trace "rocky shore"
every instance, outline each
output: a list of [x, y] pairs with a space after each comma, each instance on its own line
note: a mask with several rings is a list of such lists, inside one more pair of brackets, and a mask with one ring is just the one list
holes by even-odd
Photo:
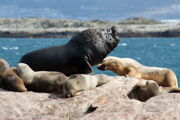
[[14, 37], [19, 38], [23, 37], [38, 38], [38, 37], [43, 38], [70, 38], [83, 30], [90, 28], [105, 28], [110, 27], [114, 25], [118, 27], [120, 37], [180, 37], [180, 23], [161, 23], [155, 20], [151, 20], [144, 18], [133, 18], [120, 21], [113, 21], [115, 22], [109, 21], [94, 20], [90, 21], [79, 21], [64, 19], [59, 19], [55, 20], [40, 18], [14, 18], [8, 19], [4, 18], [0, 18], [0, 37]]
[[13, 92], [0, 89], [0, 107], [3, 109], [0, 109], [0, 117], [3, 119], [19, 119], [23, 120], [40, 119], [66, 120], [97, 120], [101, 119], [105, 120], [109, 119], [116, 120], [152, 120], [150, 119], [157, 120], [176, 120], [180, 118], [180, 109], [179, 105], [180, 99], [180, 93], [172, 93], [164, 94], [157, 96], [151, 98], [145, 102], [140, 102], [142, 101], [137, 100], [131, 96], [131, 100], [127, 95], [139, 80], [135, 78], [128, 76], [126, 77], [116, 76], [114, 77], [110, 77], [111, 80], [107, 83], [101, 86], [97, 87], [93, 90], [88, 90], [80, 92], [78, 96], [69, 98], [63, 98], [62, 94], [56, 93], [41, 93], [29, 91], [20, 93], [21, 92]]

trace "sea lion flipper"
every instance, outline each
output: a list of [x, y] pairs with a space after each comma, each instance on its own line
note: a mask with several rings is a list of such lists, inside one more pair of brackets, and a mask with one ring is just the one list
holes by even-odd
[[[93, 74], [94, 72], [88, 60], [83, 58], [84, 59], [74, 59], [70, 60], [72, 61], [71, 64], [72, 62], [72, 67], [74, 71], [73, 74]], [[71, 72], [69, 75], [66, 76], [68, 76], [72, 74]]]
[[89, 74], [93, 75], [94, 73], [94, 72], [89, 62], [86, 60], [86, 62], [84, 63], [82, 68], [84, 68], [80, 70], [82, 71], [79, 71], [83, 74]]

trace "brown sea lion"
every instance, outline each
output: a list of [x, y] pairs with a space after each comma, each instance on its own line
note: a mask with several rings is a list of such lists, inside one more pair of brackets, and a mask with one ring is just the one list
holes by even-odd
[[31, 52], [26, 54], [20, 59], [19, 63], [25, 63], [29, 66], [30, 66], [32, 70], [37, 71], [57, 71], [61, 72], [67, 76], [74, 74], [93, 74], [93, 71], [92, 66], [96, 65], [102, 61], [118, 44], [120, 40], [119, 41], [118, 35], [118, 31], [117, 27], [113, 26], [111, 28], [103, 29], [88, 29], [81, 32], [72, 38], [67, 44], [63, 45], [50, 47], [37, 50]]
[[147, 81], [146, 85], [147, 87], [147, 94], [148, 98], [162, 94], [169, 93], [178, 93], [176, 92], [180, 93], [180, 88], [166, 87], [162, 87], [157, 84], [157, 82], [153, 81]]
[[137, 99], [144, 102], [145, 101], [152, 97], [163, 94], [168, 93], [175, 93], [179, 92], [180, 94], [180, 88], [167, 87], [163, 87], [158, 85], [157, 82], [156, 82], [152, 80], [145, 80], [141, 79], [133, 88], [128, 94], [128, 97], [131, 99]]
[[166, 68], [152, 67], [144, 66], [139, 63], [136, 61], [132, 59], [128, 58], [109, 57], [106, 57], [103, 61], [103, 62], [98, 65], [97, 68], [100, 70], [109, 70], [121, 76], [125, 76], [126, 74], [130, 76], [134, 77], [138, 79], [154, 80], [155, 81], [161, 86], [166, 87], [173, 87], [178, 88], [178, 85], [177, 78], [174, 72]]
[[92, 75], [94, 76], [90, 75], [79, 74], [76, 74], [69, 76], [67, 80], [64, 82], [63, 87], [63, 95], [66, 97], [73, 97], [77, 95], [75, 94], [79, 91], [86, 90], [91, 90], [95, 88], [95, 87], [106, 83], [111, 79], [106, 75], [102, 74], [98, 75]]
[[28, 90], [27, 89], [24, 84], [23, 80], [17, 75], [17, 69], [16, 67], [12, 67], [12, 68], [8, 70], [3, 73], [0, 79], [0, 83], [2, 88], [8, 90], [20, 92], [24, 92]]
[[30, 90], [40, 92], [62, 92], [63, 85], [62, 85], [67, 78], [63, 73], [57, 72], [42, 71], [34, 72], [28, 65], [23, 63], [19, 63], [17, 67], [17, 72], [19, 76], [24, 82], [24, 83], [28, 90]]
[[0, 76], [4, 73], [2, 72], [6, 72], [5, 71], [10, 69], [10, 66], [8, 62], [1, 58], [0, 59]]

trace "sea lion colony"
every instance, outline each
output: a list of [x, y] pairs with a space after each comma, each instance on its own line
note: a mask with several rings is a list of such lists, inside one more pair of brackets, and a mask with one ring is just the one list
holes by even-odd
[[[109, 77], [106, 75], [84, 75], [87, 74], [93, 74], [92, 66], [100, 64], [97, 66], [99, 70], [110, 70], [114, 72], [119, 75], [123, 75], [123, 76], [127, 74], [133, 77], [140, 79], [144, 79], [151, 80], [150, 77], [143, 74], [147, 74], [146, 71], [151, 71], [156, 69], [154, 68], [145, 68], [141, 71], [133, 66], [126, 67], [128, 64], [132, 64], [132, 60], [135, 66], [144, 67], [135, 61], [131, 59], [125, 62], [118, 63], [117, 61], [121, 61], [120, 58], [111, 57], [111, 59], [119, 59], [115, 62], [112, 60], [108, 61], [109, 57], [105, 58], [117, 45], [119, 43], [119, 39], [117, 35], [118, 29], [114, 26], [107, 29], [90, 29], [83, 31], [74, 37], [65, 45], [57, 46], [53, 47], [45, 48], [31, 52], [23, 56], [20, 61], [16, 68], [10, 68], [8, 63], [4, 60], [0, 58], [0, 79], [1, 87], [8, 90], [23, 92], [29, 90], [41, 92], [58, 92], [62, 93], [66, 97], [70, 97], [75, 96], [77, 92], [82, 90], [93, 89], [97, 86], [107, 83], [109, 81]], [[160, 91], [162, 91], [157, 86], [169, 87], [170, 91], [174, 90], [177, 86], [177, 79], [175, 74], [171, 70], [159, 68], [156, 67], [157, 71], [164, 71], [159, 73], [165, 78], [160, 80], [152, 78], [156, 82], [149, 81], [146, 85], [144, 84], [140, 87], [146, 87], [145, 97], [141, 95], [138, 100], [144, 101], [151, 97], [149, 91], [153, 91], [153, 96], [164, 93], [165, 92], [158, 92], [152, 88], [156, 87]], [[142, 91], [138, 91], [135, 89], [137, 97]], [[60, 53], [56, 52], [57, 50], [61, 51]], [[127, 69], [122, 70], [123, 67]], [[176, 92], [180, 90], [177, 88]], [[174, 79], [171, 81], [172, 77]], [[148, 87], [148, 92], [146, 91]]]

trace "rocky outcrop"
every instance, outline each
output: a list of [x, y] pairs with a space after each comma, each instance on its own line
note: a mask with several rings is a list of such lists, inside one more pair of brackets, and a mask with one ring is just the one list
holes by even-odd
[[150, 20], [146, 18], [132, 18], [120, 21], [104, 21], [100, 20], [84, 21], [79, 21], [66, 19], [59, 19], [55, 20], [42, 18], [13, 18], [9, 19], [5, 18], [0, 18], [0, 37], [35, 37], [48, 38], [46, 37], [53, 38], [51, 37], [58, 38], [62, 38], [67, 37], [69, 38], [75, 35], [83, 30], [90, 28], [106, 28], [110, 27], [114, 25], [118, 27], [120, 37], [180, 37], [180, 23], [161, 23], [156, 20]]
[[87, 120], [102, 119], [113, 119], [134, 120], [138, 120], [151, 119], [158, 120], [163, 119], [167, 120], [172, 119], [178, 119], [180, 116], [180, 109], [179, 105], [180, 99], [180, 94], [176, 93], [172, 94], [165, 94], [154, 97], [144, 102], [139, 101], [134, 99], [129, 99], [126, 94], [131, 91], [132, 87], [140, 80], [132, 77], [124, 77], [118, 76], [116, 77], [110, 77], [111, 79], [109, 82], [92, 90], [83, 91], [78, 93], [79, 95], [75, 97], [69, 98], [63, 98], [62, 94], [56, 93], [39, 93], [30, 91], [21, 93], [15, 92], [6, 91], [2, 89], [0, 91], [0, 115], [1, 119], [19, 119], [23, 120], [28, 119], [53, 119], [61, 120], [59, 119], [66, 120], [70, 119], [73, 120], [78, 119], [82, 120], [87, 119]]
[[159, 22], [157, 20], [144, 18], [145, 17], [142, 17], [138, 18], [129, 18], [125, 20], [119, 21], [118, 24], [159, 24]]

